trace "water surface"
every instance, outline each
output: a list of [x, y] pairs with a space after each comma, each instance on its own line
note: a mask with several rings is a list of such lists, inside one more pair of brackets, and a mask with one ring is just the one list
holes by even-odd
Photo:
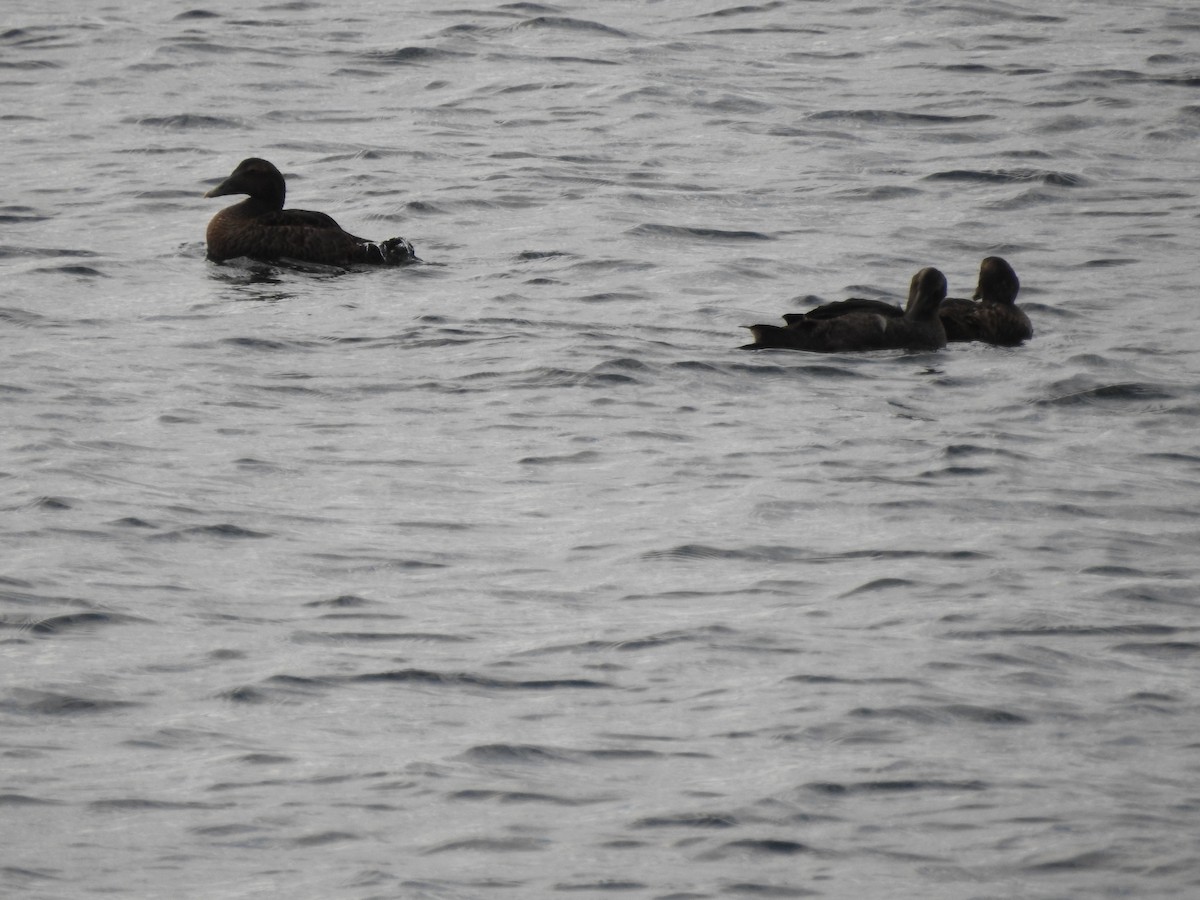
[[[123, 0], [92, 11], [15, 11], [0, 38], [9, 193], [0, 210], [0, 400], [6, 425], [0, 469], [0, 748], [4, 895], [18, 897], [474, 898], [481, 897], [1192, 897], [1199, 881], [1196, 712], [1200, 364], [1193, 335], [1200, 15], [1168, 4], [1030, 3], [518, 3], [430, 8], [370, 2], [167, 5]], [[745, 326], [853, 294], [899, 299], [917, 268], [936, 264], [962, 297], [988, 254], [1012, 261], [1037, 334], [1021, 349], [956, 344], [936, 354], [740, 352]], [[201, 195], [249, 155], [268, 157], [288, 175], [289, 204], [329, 212], [355, 234], [409, 237], [426, 263], [401, 270], [344, 272], [204, 261], [203, 226], [221, 204]]]

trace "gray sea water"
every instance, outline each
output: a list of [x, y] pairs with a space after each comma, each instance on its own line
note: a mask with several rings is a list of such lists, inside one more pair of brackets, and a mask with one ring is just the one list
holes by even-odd
[[[1200, 351], [1195, 260], [1200, 214], [1200, 12], [1181, 2], [700, 2], [408, 3], [110, 1], [8, 9], [0, 39], [5, 194], [0, 211], [0, 894], [16, 898], [876, 898], [1190, 898], [1200, 895], [1200, 518]], [[963, 297], [988, 254], [1015, 265], [1036, 336], [1020, 349], [957, 344], [935, 354], [743, 352], [744, 326], [853, 294], [900, 299], [917, 268], [936, 264]], [[205, 261], [204, 225], [226, 202], [201, 197], [246, 156], [266, 156], [288, 175], [289, 205], [326, 211], [358, 235], [410, 238], [425, 264], [399, 270], [343, 272]]]

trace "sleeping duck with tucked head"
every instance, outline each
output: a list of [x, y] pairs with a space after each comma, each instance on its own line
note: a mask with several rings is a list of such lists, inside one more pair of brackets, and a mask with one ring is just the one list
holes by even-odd
[[911, 281], [907, 308], [894, 314], [869, 307], [856, 309], [828, 318], [813, 318], [800, 314], [785, 315], [786, 326], [764, 325], [749, 326], [755, 341], [741, 349], [765, 349], [774, 348], [829, 352], [863, 351], [888, 349], [935, 350], [947, 345], [946, 332], [938, 315], [939, 307], [947, 294], [947, 281], [937, 268], [927, 267], [920, 270]]
[[239, 257], [268, 261], [284, 259], [338, 266], [361, 264], [396, 266], [418, 261], [412, 245], [400, 237], [377, 242], [358, 237], [343, 230], [333, 218], [323, 213], [297, 209], [284, 209], [286, 188], [284, 177], [274, 165], [264, 159], [249, 158], [242, 161], [228, 178], [203, 195], [209, 198], [246, 193], [246, 199], [217, 213], [208, 224], [206, 235], [208, 259], [218, 262]]

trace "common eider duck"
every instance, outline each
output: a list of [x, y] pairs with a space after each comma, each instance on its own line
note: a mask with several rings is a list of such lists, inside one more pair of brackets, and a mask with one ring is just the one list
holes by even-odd
[[977, 287], [972, 300], [952, 298], [944, 302], [940, 310], [940, 316], [949, 341], [980, 341], [999, 346], [1016, 346], [1033, 336], [1032, 326], [1027, 314], [1015, 304], [1020, 285], [1019, 279], [1010, 264], [1001, 257], [986, 257], [981, 263]]
[[268, 261], [285, 259], [339, 266], [356, 264], [399, 265], [417, 261], [412, 244], [403, 238], [393, 238], [380, 242], [370, 241], [345, 232], [331, 216], [319, 212], [283, 208], [286, 189], [284, 177], [274, 165], [264, 159], [249, 158], [242, 161], [229, 177], [204, 195], [209, 198], [247, 193], [248, 198], [219, 212], [208, 224], [206, 235], [208, 259], [218, 262], [239, 257]]
[[[948, 342], [979, 341], [1001, 346], [1015, 346], [1032, 337], [1032, 327], [1027, 315], [1015, 303], [1020, 284], [1016, 273], [1007, 261], [999, 257], [986, 257], [981, 264], [974, 299], [946, 298], [939, 308], [939, 316], [945, 329]], [[904, 308], [883, 301], [857, 298], [851, 298], [816, 307], [806, 313], [790, 314], [783, 316], [790, 324], [802, 319], [817, 320], [830, 319], [857, 312], [870, 312], [891, 317], [904, 316]]]
[[933, 350], [946, 346], [946, 332], [938, 316], [938, 309], [946, 294], [947, 284], [944, 275], [937, 268], [927, 267], [920, 270], [911, 281], [907, 308], [896, 315], [861, 309], [829, 318], [809, 318], [804, 315], [784, 316], [788, 323], [784, 326], [764, 325], [749, 326], [754, 338], [754, 343], [746, 345], [741, 349], [785, 348], [823, 352], [838, 352], [888, 349]]

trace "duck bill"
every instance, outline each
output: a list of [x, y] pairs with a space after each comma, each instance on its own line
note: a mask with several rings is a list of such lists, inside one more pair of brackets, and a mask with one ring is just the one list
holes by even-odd
[[233, 179], [227, 179], [202, 195], [206, 198], [213, 198], [242, 192], [235, 185], [231, 184]]

